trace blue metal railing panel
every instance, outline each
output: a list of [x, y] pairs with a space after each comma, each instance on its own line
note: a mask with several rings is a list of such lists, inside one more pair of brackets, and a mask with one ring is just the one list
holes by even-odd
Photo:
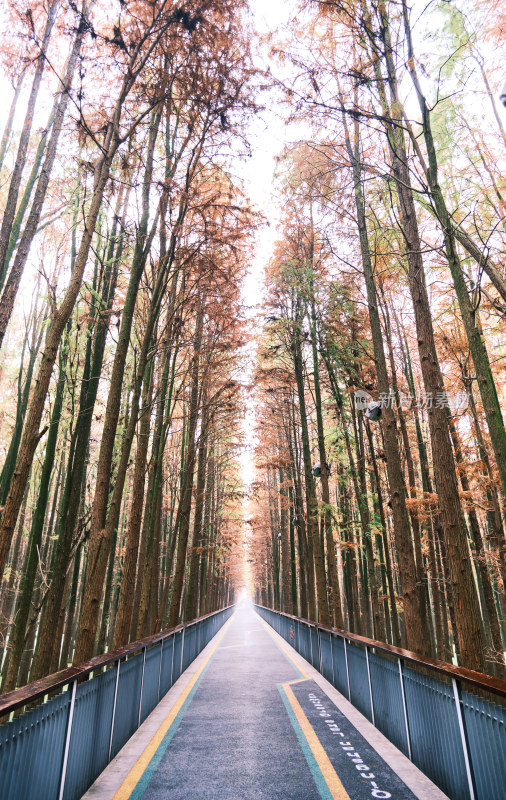
[[300, 652], [300, 645], [301, 647], [300, 638], [300, 624], [298, 621], [294, 621], [294, 648], [299, 654]]
[[271, 623], [277, 632], [279, 632], [279, 617], [273, 612], [271, 612]]
[[300, 642], [301, 646], [299, 651], [301, 656], [305, 659], [309, 661], [310, 659], [310, 630], [309, 626], [305, 623], [300, 623]]
[[[332, 684], [347, 698], [349, 673], [351, 702], [371, 720], [371, 693], [374, 712], [374, 724], [395, 745], [409, 757], [408, 735], [413, 762], [452, 800], [470, 800], [469, 780], [473, 775], [475, 800], [506, 800], [506, 707], [480, 696], [479, 690], [463, 690], [458, 681], [430, 673], [428, 666], [407, 666], [396, 656], [374, 649], [373, 642], [368, 646], [369, 674], [365, 646], [351, 641], [336, 633], [331, 633], [331, 646], [333, 674]], [[327, 631], [314, 628], [302, 620], [282, 617], [294, 626], [295, 637], [292, 643], [298, 652], [329, 679]], [[284, 615], [257, 606], [258, 613], [276, 629], [280, 628], [279, 618]], [[466, 771], [465, 747], [470, 759], [470, 776]], [[315, 647], [315, 631], [320, 639], [320, 648]], [[463, 726], [459, 724], [458, 708], [462, 710]], [[321, 651], [321, 667], [317, 661]], [[460, 693], [460, 703], [455, 704]], [[404, 709], [403, 688], [406, 705]]]
[[344, 646], [344, 641], [341, 637], [333, 636], [332, 646], [333, 666], [333, 684], [337, 690], [341, 692], [346, 697], [348, 697], [348, 687], [346, 667], [346, 660]]
[[63, 753], [70, 702], [70, 691], [65, 692], [0, 727], [0, 800], [26, 800], [33, 798], [39, 800], [54, 800], [58, 794], [63, 758]]
[[214, 625], [214, 618], [205, 620], [201, 623], [203, 632], [202, 648], [206, 646], [209, 642], [213, 636], [215, 632]]
[[194, 636], [194, 628], [185, 630], [184, 638], [182, 644], [182, 672], [186, 669], [190, 662], [191, 661], [190, 656], [192, 648], [192, 643]]
[[174, 636], [174, 651], [173, 655], [172, 678], [173, 685], [180, 676], [182, 672], [182, 660], [183, 638], [183, 631], [178, 631]]
[[413, 762], [453, 800], [470, 800], [463, 752], [452, 686], [437, 678], [422, 673], [409, 667], [404, 667], [404, 684]]
[[207, 644], [211, 637], [208, 633], [209, 627], [208, 620], [204, 620], [199, 623], [199, 652], [201, 652]]
[[274, 629], [277, 630], [278, 625], [278, 621], [276, 615], [271, 611], [269, 616], [268, 617], [269, 624], [271, 624]]
[[320, 670], [320, 657], [319, 653], [318, 632], [314, 626], [309, 628], [310, 633], [311, 655], [310, 662], [315, 669]]
[[370, 652], [369, 656], [375, 720], [376, 727], [397, 747], [406, 755], [408, 755], [408, 749], [402, 697], [402, 691], [398, 663], [383, 656]]
[[77, 686], [70, 744], [64, 795], [64, 800], [79, 800], [103, 769], [107, 766], [117, 669], [110, 669]]
[[[183, 630], [174, 634], [169, 634], [163, 641], [147, 647], [135, 655], [114, 663], [111, 667], [79, 684], [74, 683], [68, 690], [0, 726], [0, 800], [56, 800], [59, 795], [66, 741], [68, 748], [63, 800], [79, 800], [106, 765], [118, 752], [157, 703], [170, 688], [181, 672]], [[190, 635], [186, 650], [187, 658], [197, 656], [233, 612], [232, 606], [189, 627]]]
[[271, 612], [271, 624], [275, 625], [275, 629], [279, 634], [280, 623], [280, 619], [278, 615], [274, 612]]
[[185, 630], [183, 656], [183, 672], [195, 658], [197, 654], [197, 627], [194, 625]]
[[331, 683], [333, 683], [333, 674], [332, 651], [332, 638], [330, 634], [324, 631], [319, 631], [320, 643], [321, 657], [322, 675]]
[[[506, 709], [479, 696], [466, 691], [462, 691], [462, 703], [476, 787], [476, 800], [485, 800], [506, 797]], [[495, 769], [490, 768], [491, 763], [495, 765]]]
[[136, 730], [138, 726], [140, 694], [142, 676], [143, 654], [139, 653], [121, 663], [116, 704], [116, 713], [113, 738], [112, 757], [116, 755]]
[[298, 651], [302, 657], [306, 658], [305, 652], [309, 653], [309, 649], [307, 645], [309, 633], [309, 630], [306, 624], [302, 622], [299, 622], [298, 630], [299, 632], [299, 647]]
[[150, 648], [146, 652], [146, 657], [145, 661], [142, 698], [141, 715], [141, 723], [145, 720], [158, 703], [158, 682], [160, 670], [161, 643]]
[[364, 649], [355, 645], [351, 642], [347, 647], [348, 664], [351, 701], [359, 711], [371, 721], [372, 719], [368, 676], [366, 658]]
[[288, 618], [284, 618], [284, 636], [285, 640], [289, 643], [291, 643], [290, 631], [291, 627], [291, 622]]
[[160, 699], [168, 692], [172, 685], [172, 670], [173, 648], [174, 640], [172, 635], [163, 641], [163, 650], [160, 683]]
[[195, 625], [196, 631], [196, 644], [195, 657], [201, 652], [203, 648], [202, 644], [203, 640], [203, 630], [202, 623], [198, 623]]
[[209, 627], [207, 620], [203, 620], [199, 625], [199, 644], [200, 652], [206, 646], [210, 638], [208, 632]]

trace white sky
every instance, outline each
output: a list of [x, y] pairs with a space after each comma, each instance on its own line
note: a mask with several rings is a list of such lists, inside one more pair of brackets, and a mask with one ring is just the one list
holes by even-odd
[[[261, 324], [259, 309], [263, 294], [264, 268], [270, 258], [276, 237], [276, 228], [278, 221], [278, 207], [273, 195], [274, 187], [275, 160], [288, 138], [288, 132], [283, 119], [283, 108], [268, 101], [273, 99], [268, 95], [264, 98], [260, 97], [259, 102], [265, 102], [266, 108], [252, 119], [247, 134], [252, 152], [251, 157], [236, 169], [244, 182], [245, 190], [253, 203], [268, 220], [268, 225], [262, 227], [257, 234], [255, 253], [244, 283], [243, 298], [248, 319], [254, 324]], [[274, 33], [283, 27], [295, 6], [286, 0], [249, 0], [255, 27], [259, 35]], [[247, 488], [254, 478], [253, 451], [255, 442], [252, 434], [254, 425], [254, 397], [249, 393], [246, 412], [243, 421], [243, 428], [246, 446], [241, 455], [242, 478]], [[252, 343], [247, 349], [249, 358], [241, 378], [244, 383], [250, 383], [256, 346]], [[256, 51], [255, 62], [257, 67], [264, 70], [269, 67], [268, 44]]]

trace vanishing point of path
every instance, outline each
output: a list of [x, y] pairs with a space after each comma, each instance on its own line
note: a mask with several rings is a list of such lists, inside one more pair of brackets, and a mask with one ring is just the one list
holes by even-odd
[[[84, 797], [123, 800], [236, 800], [349, 800], [406, 800], [444, 798], [443, 794], [415, 769], [392, 745], [388, 745], [389, 760], [403, 765], [412, 776], [410, 789], [329, 697], [333, 695], [340, 706], [347, 703], [322, 678], [315, 682], [316, 672], [273, 632], [247, 605], [239, 609], [197, 660], [191, 677], [175, 701], [169, 700], [160, 718], [160, 707], [153, 712], [157, 719], [140, 739], [142, 728], [130, 743], [130, 764], [126, 774], [112, 763]], [[328, 695], [319, 684], [326, 685]]]

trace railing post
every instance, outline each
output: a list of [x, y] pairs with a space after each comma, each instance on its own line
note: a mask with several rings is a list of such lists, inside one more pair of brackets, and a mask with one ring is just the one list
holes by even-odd
[[184, 646], [185, 632], [186, 628], [184, 627], [183, 626], [182, 637], [181, 653], [180, 670], [180, 676], [183, 672], [184, 654]]
[[331, 633], [329, 639], [330, 637], [330, 654], [331, 658], [332, 674], [332, 684], [335, 688], [335, 681], [334, 666], [333, 649], [332, 642], [334, 637], [332, 633]]
[[67, 723], [63, 761], [60, 781], [59, 794], [59, 800], [63, 800], [69, 753], [70, 743], [75, 705], [76, 692], [77, 686], [77, 679], [74, 679], [72, 686], [71, 698]]
[[163, 652], [164, 638], [163, 640], [162, 638], [161, 643], [160, 663], [159, 666], [158, 687], [157, 698], [159, 702], [160, 699], [161, 676], [162, 672]]
[[365, 647], [366, 662], [367, 666], [368, 680], [370, 700], [371, 710], [371, 714], [372, 724], [375, 725], [374, 705], [373, 700], [372, 686], [370, 669], [369, 652], [369, 647], [367, 644]]
[[114, 730], [117, 699], [118, 686], [119, 682], [120, 666], [120, 659], [118, 659], [117, 664], [116, 674], [114, 695], [112, 715], [108, 756], [108, 764], [111, 759], [113, 739]]
[[349, 674], [348, 656], [347, 651], [347, 641], [345, 637], [343, 637], [344, 648], [345, 658], [346, 671], [348, 691], [348, 698], [351, 703], [351, 692]]
[[140, 698], [139, 702], [138, 723], [139, 728], [141, 721], [142, 703], [143, 693], [144, 675], [145, 669], [146, 651], [146, 647], [142, 647], [143, 657], [142, 672], [141, 681]]
[[313, 662], [313, 649], [311, 631], [311, 626], [308, 626], [308, 632], [310, 648], [310, 658], [309, 660], [312, 665]]
[[320, 630], [321, 629], [317, 628], [318, 643], [319, 655], [319, 671], [321, 675], [322, 673], [322, 656], [321, 643]]
[[461, 686], [459, 681], [452, 677], [452, 681], [455, 703], [457, 714], [462, 747], [464, 756], [468, 786], [469, 788], [470, 800], [475, 800], [476, 796], [472, 766], [470, 758], [468, 736], [464, 717], [462, 707]]
[[408, 751], [408, 756], [411, 761], [412, 759], [412, 754], [410, 736], [409, 725], [405, 692], [403, 670], [402, 661], [400, 657], [398, 659], [398, 665], [401, 688], [402, 701], [404, 718], [406, 735]]

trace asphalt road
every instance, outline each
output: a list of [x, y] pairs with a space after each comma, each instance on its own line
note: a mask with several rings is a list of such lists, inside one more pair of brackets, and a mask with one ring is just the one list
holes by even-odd
[[282, 648], [269, 633], [268, 626], [249, 608], [241, 608], [234, 614], [224, 635], [140, 780], [130, 795], [131, 800], [285, 800], [333, 800], [414, 800], [413, 794], [336, 707], [323, 691], [290, 660], [289, 646]]

